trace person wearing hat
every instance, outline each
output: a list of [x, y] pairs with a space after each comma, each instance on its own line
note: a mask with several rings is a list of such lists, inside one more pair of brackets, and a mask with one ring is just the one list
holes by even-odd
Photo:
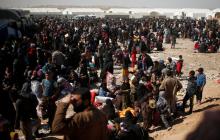
[[200, 67], [197, 71], [198, 71], [198, 73], [196, 77], [197, 77], [196, 84], [197, 82], [197, 94], [196, 95], [197, 99], [197, 103], [201, 104], [202, 96], [204, 87], [206, 83], [206, 75], [204, 73], [204, 69]]
[[[91, 103], [91, 95], [89, 89], [85, 88], [80, 88], [63, 98], [59, 104], [57, 104], [57, 108], [55, 116], [52, 127], [52, 133], [58, 135], [64, 135], [64, 139], [67, 140], [71, 140], [75, 139], [80, 140], [107, 140], [107, 118], [105, 114], [101, 111], [94, 107]], [[73, 105], [73, 107], [75, 114], [71, 117], [67, 119], [66, 116], [69, 105]]]

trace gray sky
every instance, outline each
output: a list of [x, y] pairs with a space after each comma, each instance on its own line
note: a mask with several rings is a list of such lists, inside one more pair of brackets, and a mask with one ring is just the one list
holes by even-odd
[[220, 0], [0, 0], [0, 7], [24, 7], [40, 5], [69, 5], [88, 6], [100, 5], [113, 6], [133, 7], [141, 7], [160, 8], [207, 8], [211, 9], [218, 8], [220, 7]]

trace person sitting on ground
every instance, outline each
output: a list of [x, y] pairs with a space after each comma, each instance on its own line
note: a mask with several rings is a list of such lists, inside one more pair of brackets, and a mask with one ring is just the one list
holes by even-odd
[[116, 116], [115, 109], [113, 104], [111, 100], [109, 99], [108, 98], [105, 102], [105, 104], [101, 110], [102, 111], [105, 113], [109, 121], [110, 120], [114, 120], [114, 119]]
[[120, 122], [120, 127], [121, 129], [118, 134], [116, 138], [116, 140], [134, 140], [132, 139], [141, 140], [148, 140], [148, 135], [147, 131], [142, 128], [136, 124], [135, 118], [130, 111], [126, 111], [125, 116], [125, 117], [121, 123]]

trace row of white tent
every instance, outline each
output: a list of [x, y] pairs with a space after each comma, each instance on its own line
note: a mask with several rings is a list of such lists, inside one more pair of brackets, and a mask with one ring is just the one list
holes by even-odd
[[206, 18], [215, 17], [216, 13], [218, 13], [220, 12], [220, 8], [212, 10], [206, 9], [193, 9], [189, 8], [179, 9], [175, 9], [155, 8], [111, 8], [107, 10], [106, 10], [99, 8], [68, 8], [64, 9], [52, 8], [20, 8], [18, 9], [30, 11], [31, 14], [50, 14], [69, 15], [94, 15], [98, 16], [113, 15], [128, 15], [131, 17], [137, 17], [135, 18], [146, 16], [165, 16], [170, 18], [175, 17], [180, 17], [184, 15], [185, 17], [198, 18], [204, 17]]

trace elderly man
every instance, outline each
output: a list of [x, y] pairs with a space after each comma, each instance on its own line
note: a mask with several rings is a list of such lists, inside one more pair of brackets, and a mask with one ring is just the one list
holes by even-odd
[[[77, 90], [72, 94], [65, 97], [64, 97], [57, 107], [57, 109], [55, 117], [53, 122], [52, 131], [54, 134], [63, 135], [65, 140], [75, 140], [73, 139], [80, 140], [107, 140], [107, 118], [103, 113], [93, 106], [91, 104], [90, 99], [91, 97], [89, 89], [85, 88], [82, 88]], [[67, 112], [68, 107], [71, 103], [72, 104], [76, 113], [70, 118], [66, 119], [65, 117]]]

